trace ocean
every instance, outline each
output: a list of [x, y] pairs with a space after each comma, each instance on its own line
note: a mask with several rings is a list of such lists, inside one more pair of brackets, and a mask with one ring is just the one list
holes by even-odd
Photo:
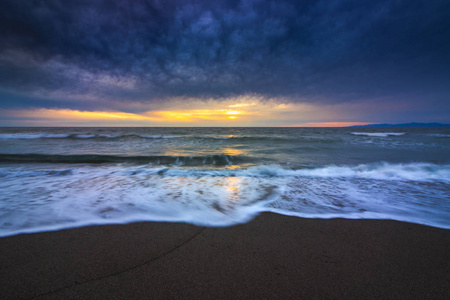
[[307, 218], [390, 219], [450, 229], [450, 128], [352, 128], [0, 128], [0, 236], [53, 230], [97, 224], [113, 224], [140, 221], [184, 222], [205, 226], [227, 226], [247, 222], [263, 211]]

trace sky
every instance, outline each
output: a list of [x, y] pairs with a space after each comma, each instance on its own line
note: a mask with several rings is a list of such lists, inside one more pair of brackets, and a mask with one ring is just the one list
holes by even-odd
[[41, 0], [29, 1], [1, 0], [0, 21], [0, 126], [342, 126], [373, 123], [437, 122], [450, 123], [450, 1], [431, 0], [427, 1], [405, 0], [356, 1], [342, 0], [315, 1], [287, 0], [121, 0]]

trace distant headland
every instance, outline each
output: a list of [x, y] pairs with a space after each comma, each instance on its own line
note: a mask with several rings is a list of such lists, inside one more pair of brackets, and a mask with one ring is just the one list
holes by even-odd
[[410, 122], [412, 123], [392, 124], [376, 124], [360, 125], [348, 126], [351, 127], [450, 127], [450, 124], [434, 123], [424, 123]]

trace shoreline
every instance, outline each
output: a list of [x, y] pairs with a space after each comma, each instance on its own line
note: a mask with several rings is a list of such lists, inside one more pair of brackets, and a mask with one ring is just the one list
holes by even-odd
[[236, 223], [213, 225], [177, 220], [146, 220], [138, 219], [122, 220], [117, 222], [107, 223], [92, 223], [80, 224], [64, 227], [59, 227], [55, 225], [46, 227], [41, 227], [10, 232], [4, 235], [0, 235], [0, 240], [6, 238], [22, 235], [28, 235], [48, 233], [60, 231], [67, 231], [93, 227], [112, 226], [124, 226], [141, 223], [145, 224], [148, 223], [153, 224], [157, 223], [166, 224], [184, 224], [196, 227], [209, 228], [225, 228], [248, 224], [263, 214], [271, 214], [285, 217], [302, 219], [307, 220], [348, 220], [381, 221], [404, 223], [427, 227], [445, 230], [450, 230], [450, 227], [442, 226], [399, 219], [389, 218], [366, 218], [355, 216], [334, 215], [325, 217], [318, 217], [314, 215], [310, 217], [300, 216], [294, 213], [286, 213], [275, 210], [265, 210], [256, 213]]
[[344, 219], [306, 219], [270, 213], [262, 213], [250, 222], [230, 227], [202, 227], [181, 223], [144, 222], [119, 225], [99, 225], [55, 231], [0, 237], [0, 294], [3, 299], [44, 299], [79, 298], [94, 299], [117, 298], [142, 298], [165, 299], [171, 298], [222, 299], [266, 298], [270, 299], [305, 298], [384, 299], [388, 298], [403, 299], [419, 298], [426, 299], [445, 299], [450, 297], [450, 230], [390, 220]]

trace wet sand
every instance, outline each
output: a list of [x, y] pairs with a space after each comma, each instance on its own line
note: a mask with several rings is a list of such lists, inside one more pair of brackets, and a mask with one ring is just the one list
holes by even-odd
[[334, 219], [330, 220], [304, 219], [264, 213], [249, 223], [225, 228], [206, 228], [185, 224], [163, 223], [138, 223], [122, 225], [95, 226], [65, 230], [0, 238], [0, 299], [253, 299], [450, 299], [450, 230], [441, 229], [395, 221]]

